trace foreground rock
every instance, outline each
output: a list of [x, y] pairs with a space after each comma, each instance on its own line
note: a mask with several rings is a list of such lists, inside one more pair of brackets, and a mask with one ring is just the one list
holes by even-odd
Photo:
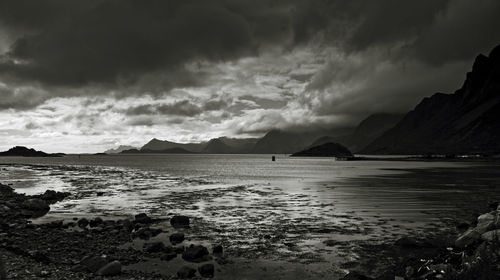
[[190, 223], [189, 217], [185, 216], [173, 216], [170, 221], [171, 225], [175, 228], [189, 227]]

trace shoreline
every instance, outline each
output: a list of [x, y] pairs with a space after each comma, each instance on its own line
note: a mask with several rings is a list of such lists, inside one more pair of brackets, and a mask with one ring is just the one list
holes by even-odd
[[[273, 279], [287, 271], [295, 271], [296, 275], [290, 275], [288, 279], [342, 279], [347, 272], [357, 271], [370, 276], [381, 276], [385, 270], [393, 272], [394, 261], [401, 250], [393, 241], [383, 240], [376, 242], [369, 240], [348, 241], [334, 236], [343, 232], [348, 236], [356, 232], [362, 235], [370, 232], [363, 231], [351, 231], [347, 228], [333, 228], [318, 222], [303, 229], [315, 236], [331, 236], [329, 240], [319, 239], [325, 247], [316, 252], [322, 254], [339, 251], [349, 251], [353, 254], [337, 256], [342, 258], [342, 262], [332, 268], [332, 259], [321, 260], [312, 255], [308, 256], [308, 250], [300, 250], [307, 248], [310, 244], [296, 241], [306, 238], [291, 239], [281, 234], [297, 232], [295, 221], [288, 227], [283, 228], [278, 224], [280, 230], [269, 232], [250, 231], [240, 233], [250, 238], [255, 237], [255, 243], [227, 242], [235, 238], [231, 234], [235, 233], [201, 218], [182, 211], [175, 211], [157, 222], [147, 226], [151, 228], [161, 228], [162, 232], [146, 241], [136, 237], [132, 234], [135, 230], [122, 233], [124, 219], [110, 219], [100, 216], [110, 224], [96, 230], [88, 226], [82, 232], [76, 224], [65, 229], [67, 223], [75, 222], [67, 219], [61, 224], [57, 222], [25, 226], [13, 231], [22, 233], [17, 243], [28, 243], [30, 232], [39, 232], [59, 237], [60, 247], [72, 251], [75, 241], [81, 239], [85, 241], [76, 243], [80, 245], [88, 241], [89, 250], [83, 248], [83, 252], [94, 252], [99, 245], [89, 241], [87, 235], [91, 236], [100, 242], [112, 245], [101, 246], [107, 256], [117, 256], [123, 267], [123, 273], [115, 279], [132, 279], [138, 275], [146, 275], [147, 279], [155, 279], [175, 275], [180, 266], [186, 264], [179, 254], [172, 261], [162, 261], [158, 255], [154, 258], [143, 251], [143, 244], [159, 240], [163, 241], [167, 247], [171, 245], [169, 239], [170, 235], [178, 231], [170, 226], [169, 219], [176, 214], [190, 214], [191, 228], [181, 230], [187, 239], [184, 244], [203, 244], [211, 253], [213, 244], [222, 244], [226, 258], [223, 264], [213, 263], [216, 269], [216, 279], [231, 279], [228, 274], [235, 271], [252, 279]], [[406, 236], [425, 240], [452, 239], [456, 233], [455, 224], [466, 216], [474, 216], [485, 211], [484, 197], [478, 197], [474, 205], [464, 206], [461, 212], [440, 217], [439, 210], [428, 214], [442, 219], [453, 217], [458, 219], [428, 229], [425, 236], [408, 232]], [[409, 179], [421, 176], [428, 177], [439, 175], [458, 176], [457, 181], [466, 180], [463, 184], [468, 185], [469, 172], [477, 172], [477, 170], [470, 171], [459, 168], [453, 172], [431, 172], [427, 170], [409, 170], [405, 174], [370, 177], [352, 178], [354, 186], [360, 181], [381, 186], [393, 181], [396, 175], [398, 184], [407, 184]], [[49, 264], [49, 268], [69, 273], [73, 273], [70, 269], [82, 260], [75, 257], [70, 264], [65, 263]], [[17, 255], [9, 251], [9, 258], [16, 259], [18, 263], [29, 263], [34, 267], [47, 268], [44, 264], [38, 265], [28, 255]], [[294, 257], [282, 258], [282, 247], [292, 251], [297, 250], [298, 254]], [[359, 217], [348, 212], [346, 217], [338, 216], [334, 219], [355, 219]], [[211, 231], [225, 238], [219, 239], [208, 236]], [[246, 249], [248, 245], [255, 245], [258, 250]], [[91, 279], [83, 273], [81, 278], [74, 279]], [[337, 183], [332, 187], [343, 188], [342, 184]], [[96, 215], [86, 215], [88, 220], [94, 220], [88, 217], [100, 217]], [[466, 201], [459, 196], [462, 205], [466, 205]], [[489, 167], [482, 171], [488, 173], [493, 167]], [[129, 222], [134, 223], [134, 218], [128, 218]], [[109, 235], [116, 236], [113, 240], [109, 239]], [[377, 226], [385, 229], [384, 223]], [[423, 247], [423, 252], [432, 250]], [[129, 264], [135, 270], [130, 272]], [[262, 255], [256, 253], [262, 249]], [[78, 256], [83, 258], [83, 253]]]

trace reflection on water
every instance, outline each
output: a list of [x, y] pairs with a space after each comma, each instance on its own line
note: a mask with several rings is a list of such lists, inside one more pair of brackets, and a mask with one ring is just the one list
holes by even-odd
[[129, 216], [143, 211], [160, 218], [175, 214], [184, 214], [194, 218], [193, 226], [189, 233], [192, 240], [220, 242], [224, 243], [233, 257], [287, 260], [301, 263], [331, 262], [335, 264], [358, 259], [351, 245], [347, 245], [345, 241], [365, 241], [374, 243], [392, 240], [409, 233], [422, 234], [429, 230], [439, 230], [464, 202], [484, 201], [486, 197], [498, 196], [497, 183], [499, 175], [494, 164], [430, 162], [335, 161], [331, 159], [296, 158], [280, 157], [273, 163], [268, 155], [175, 155], [161, 156], [150, 155], [146, 156], [100, 156], [30, 159], [2, 159], [5, 163], [18, 163], [3, 165], [0, 170], [0, 181], [12, 184], [19, 192], [36, 193], [51, 189], [68, 191], [73, 194], [67, 199], [52, 206], [49, 214], [36, 222], [79, 216]]

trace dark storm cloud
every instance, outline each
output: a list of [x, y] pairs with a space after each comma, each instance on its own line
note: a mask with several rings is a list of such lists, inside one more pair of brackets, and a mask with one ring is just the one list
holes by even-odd
[[125, 113], [130, 116], [139, 115], [169, 115], [191, 117], [198, 115], [206, 111], [215, 111], [220, 110], [225, 108], [229, 105], [228, 101], [221, 99], [213, 99], [215, 100], [210, 100], [205, 103], [201, 105], [198, 105], [189, 100], [182, 100], [169, 103], [159, 104], [144, 104], [132, 107], [127, 109]]
[[[333, 47], [343, 55], [363, 55], [375, 49], [379, 50], [371, 60], [354, 66], [329, 64], [318, 74], [289, 74], [290, 78], [310, 83], [308, 90], [321, 90], [336, 82], [343, 83], [369, 76], [370, 69], [362, 69], [367, 65], [378, 65], [383, 60], [402, 61], [416, 61], [417, 65], [426, 64], [432, 69], [457, 61], [470, 60], [480, 51], [485, 52], [500, 41], [500, 2], [496, 0], [425, 0], [421, 1], [389, 0], [373, 1], [351, 0], [279, 0], [271, 1], [227, 0], [200, 1], [190, 0], [177, 1], [159, 0], [101, 0], [79, 1], [57, 0], [0, 0], [0, 31], [6, 31], [11, 44], [9, 50], [0, 57], [0, 80], [24, 87], [24, 91], [3, 88], [0, 108], [32, 108], [53, 96], [99, 95], [111, 91], [116, 95], [162, 94], [175, 87], [203, 86], [210, 81], [210, 72], [204, 74], [195, 67], [186, 67], [188, 63], [230, 61], [249, 56], [257, 56], [276, 46], [283, 52], [292, 52], [296, 47], [307, 48], [313, 46], [321, 48]], [[187, 100], [174, 108], [169, 105], [144, 105], [131, 108], [126, 114], [165, 114], [193, 116], [207, 110], [218, 110], [228, 106], [222, 100], [197, 104]], [[41, 95], [25, 88], [39, 82]], [[364, 96], [357, 95], [351, 98], [347, 93], [343, 99], [348, 104]], [[411, 94], [428, 88], [412, 88], [410, 92], [401, 85], [401, 91]], [[285, 101], [276, 101], [262, 106], [279, 107]], [[376, 81], [372, 79], [369, 85], [377, 87], [386, 80]], [[375, 91], [367, 95], [369, 101], [379, 94]], [[370, 92], [362, 88], [356, 92]]]

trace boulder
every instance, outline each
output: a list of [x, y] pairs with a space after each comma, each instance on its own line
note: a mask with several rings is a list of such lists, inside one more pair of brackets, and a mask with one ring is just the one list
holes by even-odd
[[148, 223], [152, 223], [153, 220], [148, 216], [144, 213], [140, 213], [140, 214], [135, 215], [135, 222], [138, 223], [142, 223], [146, 224]]
[[149, 252], [147, 253], [152, 253], [164, 251], [166, 248], [162, 241], [157, 241], [155, 242], [149, 243], [145, 243], [143, 247], [144, 247], [144, 251]]
[[174, 245], [178, 244], [184, 241], [184, 237], [185, 238], [183, 233], [173, 233], [169, 238], [170, 242]]
[[46, 190], [43, 194], [39, 195], [39, 198], [46, 201], [54, 202], [62, 200], [66, 197], [70, 195], [69, 193], [65, 192], [58, 192], [51, 190]]
[[495, 224], [497, 212], [493, 211], [494, 212], [487, 213], [479, 216], [477, 220], [478, 222], [476, 227], [476, 231], [480, 234], [482, 234], [487, 231], [493, 229], [493, 228]]
[[214, 276], [214, 265], [212, 264], [203, 264], [205, 265], [201, 265], [198, 269], [198, 271], [202, 277], [207, 278], [213, 278]]
[[341, 279], [344, 280], [373, 280], [373, 278], [365, 276], [365, 275], [358, 273], [360, 272], [356, 272], [352, 271], [354, 272], [349, 272], [346, 276]]
[[488, 231], [482, 234], [481, 237], [483, 240], [492, 242], [493, 241], [500, 241], [500, 229], [498, 229], [494, 230]]
[[30, 198], [32, 199], [28, 199], [22, 203], [22, 208], [37, 212], [47, 212], [50, 210], [50, 206], [44, 200], [36, 198]]
[[173, 216], [170, 221], [171, 225], [175, 228], [184, 227], [189, 227], [190, 221], [189, 222], [189, 217], [185, 216]]
[[85, 218], [81, 218], [77, 223], [80, 228], [85, 228], [89, 223], [89, 221]]
[[216, 244], [213, 248], [213, 253], [216, 254], [222, 254], [223, 252], [223, 246], [219, 244], [217, 246]]
[[107, 276], [113, 276], [121, 274], [122, 268], [122, 266], [120, 262], [118, 261], [112, 261], [99, 269], [97, 272], [98, 275]]
[[196, 270], [193, 268], [188, 266], [184, 266], [180, 268], [177, 273], [178, 278], [183, 279], [192, 278], [195, 276]]
[[99, 256], [91, 256], [93, 257], [87, 256], [80, 261], [80, 265], [86, 266], [89, 271], [94, 273], [101, 269], [103, 267], [108, 264], [108, 260], [107, 262], [106, 258]]
[[103, 224], [103, 222], [102, 218], [96, 217], [96, 218], [90, 221], [89, 223], [90, 227], [96, 227], [102, 224]]
[[186, 248], [184, 252], [182, 254], [182, 258], [187, 261], [194, 262], [201, 262], [207, 260], [209, 253], [207, 248], [201, 245], [190, 245], [190, 246]]
[[459, 248], [463, 248], [473, 243], [478, 240], [481, 236], [481, 234], [474, 228], [468, 230], [460, 236], [459, 236], [455, 242], [455, 246]]
[[177, 257], [177, 253], [173, 251], [171, 252], [166, 253], [159, 258], [162, 260], [169, 261]]

